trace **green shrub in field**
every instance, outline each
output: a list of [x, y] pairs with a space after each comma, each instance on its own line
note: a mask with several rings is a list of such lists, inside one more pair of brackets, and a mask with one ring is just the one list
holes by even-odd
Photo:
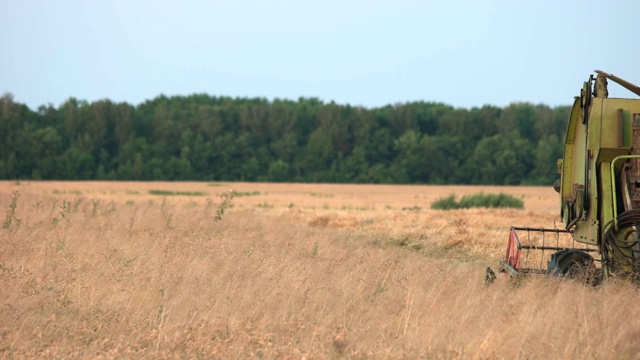
[[455, 195], [450, 195], [450, 196], [443, 198], [441, 198], [432, 203], [431, 206], [432, 209], [445, 210], [458, 209], [460, 205], [456, 202]]
[[471, 208], [475, 207], [486, 208], [513, 208], [522, 209], [524, 206], [524, 202], [520, 199], [514, 197], [514, 196], [502, 193], [496, 194], [488, 194], [480, 193], [476, 194], [463, 196], [460, 201], [456, 201], [454, 194], [447, 197], [439, 199], [431, 204], [431, 209], [445, 210]]

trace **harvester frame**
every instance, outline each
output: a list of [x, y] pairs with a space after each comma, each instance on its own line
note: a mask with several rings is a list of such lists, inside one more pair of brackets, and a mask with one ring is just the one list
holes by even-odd
[[[554, 189], [560, 194], [560, 213], [564, 229], [554, 229], [519, 227], [511, 227], [506, 256], [500, 262], [499, 271], [514, 277], [536, 274], [573, 277], [587, 269], [591, 274], [588, 278], [596, 283], [610, 277], [620, 277], [640, 282], [640, 99], [608, 98], [607, 80], [613, 81], [640, 97], [640, 87], [606, 72], [595, 70], [596, 76], [591, 75], [575, 98], [570, 114], [564, 143], [563, 158], [558, 160], [557, 168], [561, 178], [554, 183]], [[521, 259], [523, 250], [528, 255], [531, 250], [544, 252], [555, 251], [547, 258], [546, 270], [543, 263], [535, 269], [522, 266]], [[544, 235], [548, 233], [555, 233], [556, 237], [563, 233], [570, 234], [572, 241], [571, 246], [551, 246], [544, 243]], [[543, 234], [543, 244], [522, 244], [516, 231], [527, 231], [528, 237], [532, 232]], [[487, 279], [496, 275], [487, 268]], [[599, 258], [594, 258], [591, 253], [599, 253]], [[583, 247], [576, 247], [576, 242], [582, 243]]]
[[[511, 226], [509, 236], [505, 258], [499, 261], [499, 271], [513, 277], [518, 277], [532, 275], [566, 275], [576, 270], [575, 265], [578, 264], [582, 267], [588, 267], [597, 273], [599, 267], [595, 264], [600, 260], [586, 257], [581, 253], [597, 252], [597, 248], [586, 246], [578, 247], [571, 231], [565, 229], [521, 227]], [[560, 234], [565, 234], [571, 237], [571, 246], [560, 246]], [[537, 257], [535, 265], [528, 260], [532, 251], [542, 253]], [[532, 233], [540, 234], [539, 243], [531, 241]], [[526, 242], [520, 241], [519, 231], [526, 232]], [[548, 239], [547, 234], [551, 235], [551, 239]]]

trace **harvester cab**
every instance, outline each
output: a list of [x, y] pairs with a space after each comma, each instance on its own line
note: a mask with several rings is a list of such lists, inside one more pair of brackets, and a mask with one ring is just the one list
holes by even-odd
[[561, 178], [553, 185], [560, 196], [560, 213], [564, 229], [512, 227], [509, 237], [506, 255], [500, 262], [499, 271], [515, 277], [530, 274], [542, 274], [567, 277], [584, 276], [590, 281], [598, 282], [607, 277], [622, 277], [640, 280], [640, 239], [638, 231], [640, 227], [640, 98], [608, 98], [608, 80], [615, 82], [640, 97], [640, 87], [605, 72], [596, 70], [583, 85], [580, 95], [576, 96], [571, 110], [565, 138], [563, 158], [558, 160], [557, 167]]

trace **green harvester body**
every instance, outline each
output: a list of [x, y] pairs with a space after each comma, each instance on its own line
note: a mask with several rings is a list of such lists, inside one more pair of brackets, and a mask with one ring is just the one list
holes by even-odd
[[[539, 229], [512, 227], [505, 259], [500, 262], [500, 271], [515, 276], [534, 273], [541, 274], [573, 277], [586, 273], [589, 282], [597, 283], [608, 277], [620, 277], [640, 281], [640, 98], [608, 98], [608, 80], [615, 82], [640, 97], [640, 87], [611, 74], [596, 70], [596, 77], [591, 75], [575, 98], [570, 114], [564, 145], [563, 158], [558, 160], [557, 167], [560, 178], [553, 186], [560, 195], [560, 211], [564, 229]], [[547, 252], [546, 267], [540, 266], [536, 269], [526, 267], [527, 260], [520, 259], [532, 250]], [[527, 231], [526, 239], [531, 239], [531, 233], [540, 233], [542, 241], [532, 244], [522, 244], [517, 231]], [[570, 238], [570, 245], [559, 245], [561, 232]], [[555, 245], [549, 245], [549, 233], [555, 236]]]

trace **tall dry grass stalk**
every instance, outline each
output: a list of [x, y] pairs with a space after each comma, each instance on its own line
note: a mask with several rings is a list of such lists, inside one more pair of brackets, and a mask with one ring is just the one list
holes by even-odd
[[[476, 193], [478, 189], [421, 187], [367, 187], [315, 185], [231, 184], [238, 191], [257, 191], [254, 196], [236, 197], [221, 221], [214, 221], [218, 208], [217, 198], [229, 187], [208, 184], [58, 183], [23, 183], [0, 183], [0, 209], [10, 209], [12, 190], [20, 194], [15, 214], [21, 225], [0, 229], [0, 356], [6, 358], [438, 358], [633, 358], [640, 354], [638, 288], [625, 284], [606, 284], [597, 288], [550, 279], [531, 279], [515, 287], [500, 278], [492, 287], [483, 286], [484, 268], [503, 254], [509, 224], [543, 226], [553, 224], [555, 197], [540, 188], [500, 188], [502, 192], [525, 196], [525, 210], [459, 210], [447, 212], [429, 210], [429, 202], [449, 191]], [[207, 192], [208, 197], [148, 196], [147, 188], [161, 188]]]

